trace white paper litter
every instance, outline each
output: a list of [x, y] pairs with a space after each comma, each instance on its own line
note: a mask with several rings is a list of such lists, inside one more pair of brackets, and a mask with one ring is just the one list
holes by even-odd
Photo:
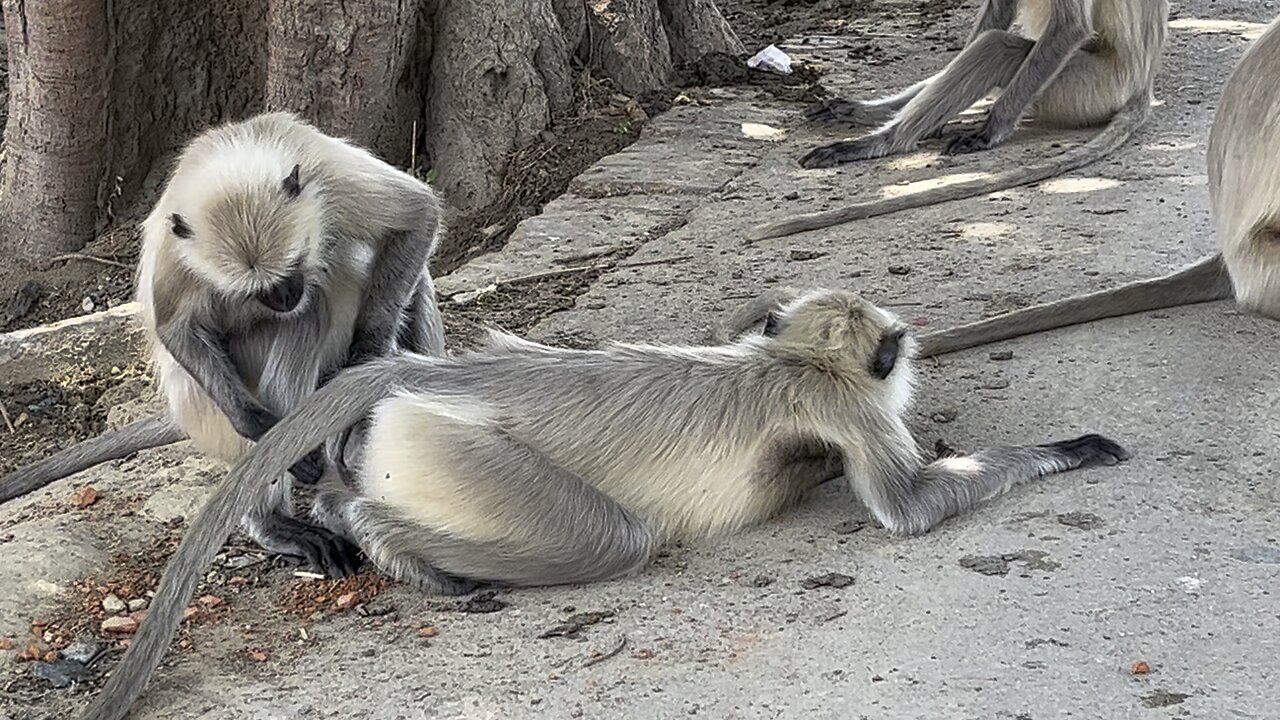
[[750, 68], [764, 70], [778, 74], [787, 75], [791, 73], [791, 58], [776, 46], [771, 44], [760, 51], [748, 60], [747, 64]]
[[743, 122], [741, 125], [741, 131], [743, 135], [751, 139], [775, 142], [782, 140], [786, 134], [784, 130], [767, 125], [758, 123]]

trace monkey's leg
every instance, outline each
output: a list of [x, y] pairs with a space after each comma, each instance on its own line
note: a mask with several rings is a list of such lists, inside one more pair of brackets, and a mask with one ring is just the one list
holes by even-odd
[[[938, 73], [899, 92], [889, 96], [869, 101], [850, 100], [840, 97], [829, 98], [808, 107], [804, 112], [806, 119], [815, 122], [843, 122], [858, 125], [879, 125], [887, 122], [926, 87], [940, 77]], [[985, 0], [965, 45], [970, 46], [986, 30], [1009, 30], [1016, 15], [1017, 0]]]
[[1114, 441], [1099, 435], [1086, 435], [1075, 439], [1032, 446], [992, 447], [967, 455], [940, 458], [914, 472], [890, 472], [865, 484], [859, 493], [876, 519], [891, 532], [907, 535], [923, 533], [947, 518], [960, 514], [983, 502], [1007, 492], [1015, 486], [1047, 475], [1085, 467], [1114, 464], [1129, 458], [1130, 454]]
[[967, 47], [926, 87], [906, 104], [894, 119], [876, 131], [858, 139], [840, 142], [816, 148], [801, 158], [800, 164], [807, 168], [831, 167], [853, 161], [881, 157], [910, 150], [922, 138], [937, 131], [949, 120], [985, 96], [992, 90], [1010, 83], [1034, 45], [1032, 41], [1005, 31], [990, 30], [984, 32]]
[[1091, 31], [1075, 3], [1050, 3], [1051, 15], [1047, 27], [1032, 48], [1014, 76], [994, 103], [981, 129], [975, 133], [957, 137], [947, 148], [947, 153], [955, 154], [986, 150], [1006, 141], [1039, 92], [1047, 85], [1088, 38]]
[[492, 423], [485, 408], [465, 401], [403, 396], [384, 403], [376, 413], [368, 444], [362, 497], [347, 506], [347, 519], [361, 548], [379, 567], [400, 578], [432, 589], [441, 572], [458, 577], [516, 585], [541, 585], [587, 583], [618, 577], [646, 566], [656, 546], [655, 537], [645, 523], [599, 490]]

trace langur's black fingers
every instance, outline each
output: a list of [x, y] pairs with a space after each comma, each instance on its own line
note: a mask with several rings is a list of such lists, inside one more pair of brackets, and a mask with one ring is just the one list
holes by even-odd
[[984, 151], [994, 147], [996, 143], [982, 131], [959, 135], [949, 143], [944, 153], [948, 155], [956, 155]]
[[840, 98], [831, 98], [812, 105], [805, 109], [804, 113], [807, 120], [814, 122], [843, 122], [857, 125], [864, 124], [875, 124], [875, 120], [864, 110], [861, 103]]
[[251, 406], [245, 409], [242, 426], [236, 428], [237, 432], [251, 440], [257, 441], [268, 431], [277, 424], [278, 420], [277, 416], [262, 406]]
[[836, 115], [832, 107], [833, 99], [827, 99], [812, 104], [804, 109], [803, 113], [806, 120], [813, 122], [829, 122], [836, 119]]
[[290, 467], [289, 472], [298, 482], [308, 485], [314, 485], [322, 477], [325, 465], [323, 449], [316, 449]]
[[363, 559], [359, 548], [344, 538], [338, 536], [335, 543], [332, 547], [332, 557], [331, 561], [336, 573], [340, 573], [340, 577], [352, 576], [359, 573]]
[[1060, 453], [1077, 467], [1086, 467], [1100, 465], [1113, 465], [1131, 458], [1132, 454], [1113, 440], [1098, 434], [1089, 434], [1073, 439], [1050, 443], [1045, 446]]
[[344, 538], [336, 535], [325, 529], [314, 526], [306, 526], [310, 529], [297, 537], [299, 545], [313, 571], [333, 579], [338, 579], [356, 574], [360, 565], [358, 548]]
[[834, 167], [846, 163], [871, 157], [867, 143], [862, 141], [841, 141], [831, 144], [815, 148], [801, 158], [799, 162], [801, 166], [809, 169]]

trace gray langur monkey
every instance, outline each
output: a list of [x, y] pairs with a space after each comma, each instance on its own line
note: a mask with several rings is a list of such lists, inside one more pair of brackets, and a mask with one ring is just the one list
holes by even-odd
[[[1042, 125], [1071, 128], [1092, 127], [1107, 122], [1106, 127], [1086, 143], [1044, 161], [981, 178], [897, 197], [874, 200], [758, 225], [747, 238], [756, 241], [1031, 184], [1093, 163], [1120, 147], [1147, 119], [1167, 34], [1168, 4], [1166, 0], [985, 0], [965, 47], [941, 72], [890, 97], [871, 101], [830, 99], [805, 111], [809, 120], [881, 125], [864, 137], [817, 147], [799, 161], [806, 168], [827, 167], [909, 151], [923, 138], [941, 134], [946, 123], [996, 88], [1003, 89], [977, 133], [956, 136], [947, 147], [947, 154], [969, 153], [1004, 144], [1029, 108]], [[1009, 32], [1016, 18], [1024, 34]]]
[[[136, 283], [150, 354], [168, 411], [74, 446], [0, 480], [0, 499], [6, 500], [102, 462], [190, 437], [201, 451], [231, 462], [336, 370], [403, 348], [434, 355], [444, 354], [443, 328], [428, 267], [439, 227], [440, 203], [432, 188], [344, 140], [328, 136], [289, 113], [271, 112], [206, 130], [184, 147], [155, 207], [142, 224], [142, 249]], [[326, 529], [294, 518], [289, 475], [283, 474], [244, 509], [244, 525], [250, 536], [267, 551], [301, 557], [326, 574], [340, 576], [355, 571], [354, 547]], [[297, 480], [315, 483], [325, 462], [319, 448], [288, 469]]]
[[1209, 135], [1207, 157], [1209, 199], [1220, 251], [1167, 275], [1031, 307], [921, 336], [920, 355], [934, 356], [1012, 338], [1096, 320], [1204, 302], [1232, 299], [1245, 311], [1280, 321], [1280, 126], [1274, 120], [1280, 116], [1280, 89], [1274, 79], [1280, 76], [1280, 18], [1276, 18], [1244, 54], [1227, 79]]
[[618, 344], [598, 350], [558, 349], [494, 332], [488, 350], [444, 360], [403, 354], [344, 371], [263, 436], [202, 509], [165, 571], [151, 609], [121, 662], [83, 717], [87, 720], [119, 720], [143, 690], [173, 636], [184, 608], [237, 518], [255, 500], [265, 479], [277, 475], [322, 439], [372, 413], [357, 487], [327, 488], [319, 501], [331, 529], [352, 538], [385, 573], [431, 592], [462, 592], [485, 580], [518, 586], [587, 583], [628, 575], [646, 566], [659, 546], [673, 538], [694, 539], [733, 532], [791, 506], [807, 489], [842, 474], [875, 519], [894, 534], [915, 535], [1014, 486], [1053, 473], [1122, 461], [1129, 453], [1098, 434], [1035, 446], [995, 447], [926, 464], [903, 419], [912, 389], [911, 338], [896, 317], [848, 292], [813, 291], [782, 308], [768, 336], [747, 336], [730, 345], [699, 347]]

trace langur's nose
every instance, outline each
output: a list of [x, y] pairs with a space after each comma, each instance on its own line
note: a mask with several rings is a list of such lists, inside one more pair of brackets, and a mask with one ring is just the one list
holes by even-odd
[[305, 282], [302, 274], [295, 274], [264, 292], [258, 294], [257, 298], [263, 305], [276, 312], [288, 312], [294, 309], [303, 297], [305, 288]]

